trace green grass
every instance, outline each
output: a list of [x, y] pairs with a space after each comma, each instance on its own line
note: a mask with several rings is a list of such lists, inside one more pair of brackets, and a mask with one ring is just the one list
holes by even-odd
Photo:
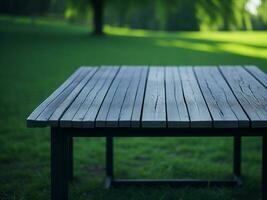
[[[29, 129], [25, 127], [25, 119], [29, 113], [80, 65], [113, 65], [117, 64], [183, 65], [255, 64], [267, 72], [267, 32], [238, 32], [222, 33], [214, 32], [192, 33], [176, 33], [152, 32], [139, 30], [133, 31], [109, 27], [104, 28], [108, 34], [104, 37], [94, 37], [89, 35], [87, 27], [70, 25], [66, 23], [49, 19], [39, 19], [34, 24], [27, 18], [14, 18], [1, 16], [0, 24], [0, 127], [0, 200], [7, 200], [50, 199], [50, 158], [49, 129]], [[117, 177], [140, 178], [221, 178], [226, 179], [231, 177], [232, 157], [232, 138], [145, 138], [117, 138], [115, 144], [115, 173]], [[259, 138], [243, 138], [243, 164], [244, 186], [240, 188], [203, 188], [195, 189], [191, 188], [147, 187], [129, 187], [107, 190], [103, 189], [104, 167], [104, 139], [93, 138], [89, 139], [75, 139], [75, 179], [70, 188], [71, 199], [141, 199], [222, 200], [255, 200], [260, 199], [261, 173], [261, 142]]]

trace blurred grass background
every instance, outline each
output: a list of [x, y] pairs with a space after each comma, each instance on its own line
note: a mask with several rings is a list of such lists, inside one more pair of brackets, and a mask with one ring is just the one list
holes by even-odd
[[[35, 199], [50, 199], [50, 140], [49, 129], [27, 129], [25, 121], [28, 114], [79, 66], [84, 65], [147, 65], [230, 65], [253, 64], [267, 72], [267, 31], [252, 32], [179, 32], [167, 33], [163, 31], [157, 32], [105, 26], [105, 37], [90, 36], [87, 27], [69, 24], [58, 20], [52, 20], [48, 18], [39, 18], [32, 22], [31, 18], [0, 16], [0, 25], [0, 128], [0, 200]], [[115, 142], [115, 176], [126, 178], [217, 178], [227, 179], [231, 177], [232, 163], [232, 138], [126, 138], [122, 139], [118, 138]], [[240, 188], [199, 188], [141, 187], [129, 187], [107, 190], [103, 189], [104, 167], [104, 152], [105, 140], [97, 138], [87, 139], [75, 139], [75, 179], [70, 188], [71, 199], [149, 199], [214, 200], [218, 199], [231, 200], [235, 199], [250, 200], [261, 199], [261, 138], [243, 138], [243, 167], [244, 185]]]

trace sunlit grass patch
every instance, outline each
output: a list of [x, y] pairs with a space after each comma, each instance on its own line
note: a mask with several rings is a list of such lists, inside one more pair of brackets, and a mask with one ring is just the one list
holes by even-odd
[[162, 31], [158, 31], [136, 30], [132, 30], [128, 28], [124, 28], [105, 26], [105, 32], [110, 35], [133, 37], [155, 38], [157, 45], [167, 47], [175, 47], [207, 52], [223, 52], [264, 59], [267, 59], [267, 31], [262, 31], [234, 32], [186, 32], [170, 33]]
[[159, 45], [159, 46], [174, 47], [183, 48], [188, 49], [207, 52], [223, 52], [236, 54], [244, 56], [254, 57], [256, 58], [267, 59], [267, 48], [258, 47], [247, 45], [242, 43], [238, 43], [225, 41], [221, 41], [217, 42], [215, 41], [212, 43], [208, 43], [204, 41], [202, 42], [198, 42], [201, 40], [195, 41], [187, 41], [182, 39], [172, 40], [160, 40], [160, 39], [155, 43]]

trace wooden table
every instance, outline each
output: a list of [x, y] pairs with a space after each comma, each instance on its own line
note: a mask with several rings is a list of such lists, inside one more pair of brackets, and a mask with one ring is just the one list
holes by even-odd
[[[267, 184], [267, 75], [254, 66], [186, 67], [164, 66], [150, 66], [104, 66], [100, 67], [81, 67], [74, 73], [42, 103], [37, 107], [27, 119], [27, 127], [51, 127], [51, 168], [52, 200], [68, 199], [68, 180], [72, 179], [73, 174], [72, 170], [73, 166], [72, 151], [73, 137], [106, 137], [106, 185], [150, 184], [168, 184], [176, 186], [190, 185], [195, 186], [232, 186], [241, 184], [241, 136], [263, 136], [263, 164], [262, 179], [263, 199], [267, 200], [266, 190]], [[234, 146], [233, 179], [228, 181], [204, 180], [143, 180], [137, 179], [133, 180], [115, 179], [113, 175], [113, 137], [136, 137], [144, 137], [171, 137], [210, 136], [214, 137], [225, 136], [234, 138]]]

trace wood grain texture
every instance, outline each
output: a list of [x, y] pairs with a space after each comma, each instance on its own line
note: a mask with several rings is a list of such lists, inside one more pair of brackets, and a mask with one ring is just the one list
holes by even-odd
[[220, 67], [221, 71], [231, 88], [237, 98], [239, 102], [250, 119], [252, 127], [267, 127], [267, 89], [257, 80], [243, 68], [241, 66], [229, 67]]
[[141, 121], [142, 111], [144, 99], [145, 94], [146, 84], [148, 73], [148, 67], [143, 67], [142, 70], [140, 80], [138, 85], [137, 92], [133, 109], [131, 119], [131, 127], [135, 127], [136, 128], [141, 126]]
[[178, 69], [177, 67], [166, 67], [165, 70], [165, 76], [166, 96], [167, 117], [167, 122], [168, 126], [173, 128], [177, 127], [189, 127], [190, 123], [189, 117], [184, 97], [181, 80]]
[[147, 85], [144, 102], [142, 120], [142, 126], [144, 127], [148, 127], [153, 128], [157, 127], [161, 128], [166, 127], [166, 110], [165, 95], [164, 74], [164, 67], [150, 67], [149, 73], [148, 76]]
[[[127, 98], [127, 92], [129, 89], [129, 92], [134, 85], [136, 81], [135, 79], [134, 81], [135, 76], [134, 76], [137, 72], [138, 74], [139, 69], [135, 67], [131, 67], [123, 66], [121, 69], [124, 73], [116, 90], [114, 94], [114, 96], [110, 104], [108, 112], [106, 116], [106, 127], [118, 127], [119, 125], [119, 120], [121, 115], [122, 109], [126, 109], [125, 105], [123, 108], [124, 103], [128, 103], [124, 101], [127, 99], [128, 102], [130, 98]], [[134, 99], [135, 98], [135, 94], [133, 94], [132, 98]], [[97, 120], [100, 119], [99, 117]]]
[[199, 87], [195, 76], [192, 67], [180, 67], [179, 70], [180, 75], [182, 82], [182, 86], [183, 88], [185, 101], [187, 106], [191, 124], [190, 124], [192, 128], [203, 128], [212, 127], [212, 120], [208, 109]]
[[50, 116], [52, 112], [53, 114], [54, 109], [51, 109], [55, 107], [52, 105], [62, 102], [63, 98], [62, 97], [63, 95], [67, 95], [79, 82], [85, 75], [86, 74], [90, 72], [92, 68], [85, 67], [81, 67], [75, 71], [61, 86], [57, 89], [45, 100], [33, 111], [27, 119], [27, 126], [30, 127], [41, 127], [49, 125], [46, 122], [48, 118], [48, 117], [41, 119], [39, 117], [43, 112], [47, 112], [47, 110], [50, 110]]
[[56, 105], [56, 107], [52, 115], [49, 117], [48, 124], [52, 126], [58, 126], [59, 121], [61, 117], [68, 108], [79, 94], [86, 85], [89, 80], [91, 79], [98, 69], [99, 68], [94, 68], [76, 85], [69, 94], [66, 94], [66, 96], [62, 96], [62, 97], [64, 100], [60, 104]]
[[267, 88], [267, 77], [266, 73], [265, 73], [257, 67], [255, 66], [245, 66], [245, 69], [260, 82]]
[[103, 85], [106, 80], [111, 72], [114, 70], [112, 67], [101, 67], [87, 83], [73, 102], [61, 118], [60, 121], [60, 126], [63, 127], [69, 127], [73, 126], [73, 119], [75, 118], [76, 121], [80, 121], [81, 122], [86, 113], [86, 112], [91, 104], [93, 99], [96, 95], [97, 93]]
[[135, 113], [140, 116], [138, 120], [140, 123], [141, 109], [135, 109], [135, 106], [141, 108], [142, 105], [144, 92], [143, 93], [141, 89], [142, 95], [138, 95], [138, 90], [140, 83], [145, 84], [142, 80], [142, 75], [146, 77], [147, 69], [147, 67], [139, 67], [137, 66], [133, 69], [135, 69], [132, 79], [128, 88], [122, 105], [121, 110], [119, 117], [119, 126], [122, 127], [131, 127], [132, 117], [134, 109], [140, 113]]
[[169, 66], [165, 67], [131, 66], [103, 66], [101, 67], [82, 67], [77, 70], [57, 89], [42, 103], [37, 107], [27, 119], [27, 126], [32, 127], [54, 126], [61, 127], [93, 128], [97, 127], [168, 128], [250, 128], [267, 127], [267, 75], [255, 66], [233, 67], [183, 67]]
[[133, 74], [134, 68], [121, 67], [120, 70], [117, 75], [109, 89], [107, 94], [101, 106], [95, 122], [96, 127], [116, 126], [123, 101], [128, 87]]
[[90, 95], [88, 95], [85, 101], [79, 110], [74, 117], [72, 121], [72, 125], [75, 127], [78, 127], [91, 128], [95, 126], [95, 120], [103, 102], [111, 86], [119, 70], [119, 66], [113, 66], [112, 68], [111, 66], [108, 73], [103, 75], [98, 85], [94, 89]]
[[249, 127], [249, 120], [236, 99], [231, 90], [224, 79], [219, 71], [216, 67], [195, 67], [194, 70], [200, 86], [201, 90], [213, 119], [213, 126], [217, 128], [230, 128], [245, 127]]

